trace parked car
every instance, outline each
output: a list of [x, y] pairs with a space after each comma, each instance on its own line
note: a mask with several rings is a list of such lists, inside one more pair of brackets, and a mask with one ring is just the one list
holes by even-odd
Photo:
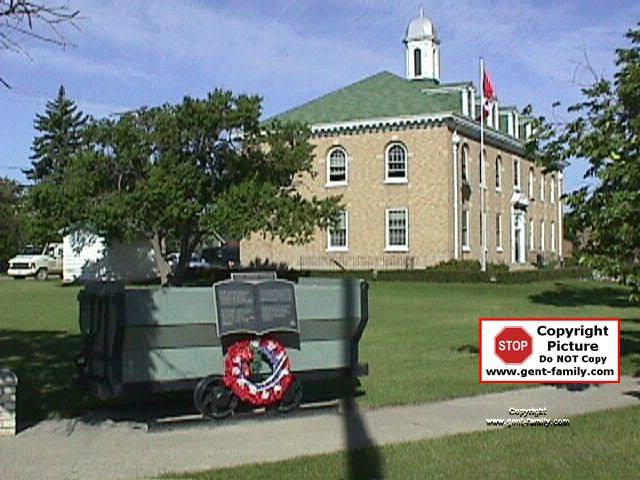
[[7, 274], [16, 279], [22, 279], [28, 277], [34, 277], [40, 280], [46, 280], [49, 275], [62, 275], [63, 267], [63, 243], [50, 243], [43, 248], [31, 245], [27, 247], [18, 255], [10, 259]]
[[[188, 268], [193, 270], [204, 269], [209, 269], [213, 266], [205, 259], [199, 256], [195, 253], [192, 253]], [[172, 272], [174, 272], [176, 268], [180, 258], [180, 254], [176, 252], [170, 253], [167, 257], [167, 261], [170, 267]]]
[[239, 248], [235, 247], [216, 247], [212, 248], [203, 249], [202, 256], [213, 268], [227, 268], [231, 269], [240, 267], [240, 261]]

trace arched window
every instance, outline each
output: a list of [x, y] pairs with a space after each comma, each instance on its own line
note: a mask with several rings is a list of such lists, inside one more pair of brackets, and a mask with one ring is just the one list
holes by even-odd
[[347, 184], [347, 156], [345, 150], [339, 147], [333, 149], [329, 152], [327, 166], [327, 184]]
[[556, 199], [556, 183], [555, 176], [552, 175], [550, 178], [550, 201], [552, 204], [555, 203]]
[[469, 149], [468, 145], [465, 144], [462, 149], [461, 166], [461, 176], [463, 181], [468, 181], [468, 167]]
[[421, 74], [421, 50], [417, 47], [414, 51], [414, 72], [415, 76], [420, 76]]
[[528, 184], [528, 191], [529, 197], [533, 199], [534, 197], [534, 171], [533, 167], [530, 167], [529, 171]]
[[541, 174], [540, 179], [540, 201], [543, 202], [545, 201], [545, 175], [543, 174]]
[[407, 173], [407, 151], [403, 144], [395, 143], [388, 147], [386, 155], [385, 181], [392, 183], [402, 183], [406, 182], [408, 178]]
[[499, 154], [496, 158], [495, 163], [495, 186], [496, 190], [501, 190], [501, 184], [502, 160]]

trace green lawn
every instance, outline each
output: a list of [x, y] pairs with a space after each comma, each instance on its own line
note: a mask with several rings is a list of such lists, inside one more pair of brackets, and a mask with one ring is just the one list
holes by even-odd
[[519, 427], [479, 433], [458, 435], [439, 439], [397, 444], [375, 449], [299, 458], [287, 461], [166, 477], [197, 480], [241, 480], [263, 478], [295, 478], [309, 480], [389, 478], [387, 479], [460, 479], [467, 478], [490, 479], [627, 479], [640, 478], [640, 406], [613, 411], [605, 411], [571, 418], [569, 427]]
[[[622, 330], [623, 374], [640, 375], [640, 309], [627, 301], [627, 289], [606, 283], [563, 281], [522, 285], [452, 284], [377, 282], [372, 285], [370, 322], [361, 344], [361, 360], [370, 363], [370, 376], [363, 380], [363, 395], [359, 401], [370, 406], [426, 402], [441, 399], [480, 394], [512, 386], [479, 385], [477, 377], [477, 319], [483, 316], [618, 316], [624, 319]], [[18, 402], [19, 421], [36, 420], [53, 415], [72, 415], [96, 405], [94, 400], [71, 388], [70, 382], [74, 372], [73, 359], [79, 348], [77, 301], [78, 287], [61, 287], [58, 280], [43, 282], [0, 279], [0, 363], [16, 370], [20, 378]]]

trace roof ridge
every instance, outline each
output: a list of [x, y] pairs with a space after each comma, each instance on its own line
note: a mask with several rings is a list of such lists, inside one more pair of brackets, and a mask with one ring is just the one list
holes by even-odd
[[403, 78], [387, 70], [383, 70], [376, 73], [344, 86], [302, 103], [296, 106], [273, 115], [264, 121], [268, 121], [287, 114], [305, 107], [312, 103], [325, 99], [342, 91], [360, 84], [382, 75], [390, 75], [401, 80]]

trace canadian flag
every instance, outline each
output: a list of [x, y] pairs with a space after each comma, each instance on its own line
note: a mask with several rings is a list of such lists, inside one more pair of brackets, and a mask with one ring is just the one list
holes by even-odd
[[491, 103], [495, 102], [497, 98], [496, 90], [493, 83], [490, 73], [485, 69], [483, 73], [483, 90], [484, 106], [483, 110], [485, 118], [490, 116], [491, 109]]

